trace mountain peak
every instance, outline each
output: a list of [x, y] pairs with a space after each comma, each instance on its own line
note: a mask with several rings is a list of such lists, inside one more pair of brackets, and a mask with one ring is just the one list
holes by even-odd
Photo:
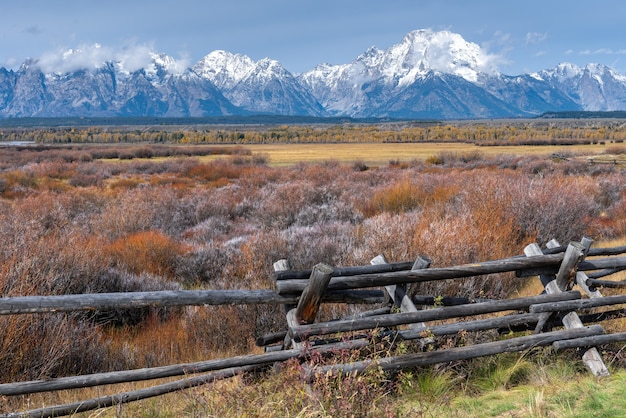
[[252, 59], [245, 55], [232, 53], [222, 50], [215, 50], [210, 53], [192, 67], [192, 69], [196, 74], [213, 82], [218, 88], [227, 89], [232, 87], [254, 69], [256, 64]]
[[480, 73], [496, 74], [495, 57], [490, 55], [477, 44], [466, 41], [461, 35], [448, 31], [440, 31], [436, 32], [429, 29], [423, 29], [410, 32], [404, 37], [401, 43], [391, 47], [389, 51], [395, 55], [402, 57], [402, 67], [408, 69], [418, 68], [422, 72], [430, 70], [456, 75], [472, 82], [476, 82]]

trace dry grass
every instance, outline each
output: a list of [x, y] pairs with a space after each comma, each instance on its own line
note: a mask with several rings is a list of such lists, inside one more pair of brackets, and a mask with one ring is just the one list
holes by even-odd
[[462, 154], [476, 152], [489, 156], [506, 155], [533, 155], [546, 156], [565, 151], [586, 154], [602, 154], [608, 145], [597, 144], [591, 145], [553, 146], [498, 146], [482, 147], [466, 143], [447, 143], [381, 143], [339, 144], [252, 144], [245, 147], [255, 154], [260, 153], [267, 155], [272, 166], [287, 166], [303, 162], [317, 162], [329, 160], [334, 160], [344, 163], [351, 163], [359, 161], [371, 166], [382, 166], [387, 164], [391, 161], [402, 161], [409, 162], [413, 160], [425, 161], [429, 158], [445, 152]]

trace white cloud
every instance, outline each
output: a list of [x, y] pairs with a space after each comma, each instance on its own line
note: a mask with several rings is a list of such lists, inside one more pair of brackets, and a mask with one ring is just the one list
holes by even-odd
[[547, 33], [530, 32], [526, 34], [526, 40], [525, 42], [527, 46], [529, 45], [533, 45], [542, 43], [546, 40], [548, 36]]
[[588, 49], [579, 51], [578, 54], [587, 56], [590, 55], [626, 55], [626, 49], [615, 50], [608, 48], [598, 48], [600, 49], [592, 50]]
[[426, 52], [426, 56], [431, 68], [442, 71], [447, 72], [451, 71], [460, 75], [467, 79], [476, 79], [476, 71], [491, 73], [498, 72], [498, 66], [504, 62], [502, 55], [488, 53], [486, 48], [482, 47], [475, 43], [467, 41], [457, 34], [445, 31], [434, 33]]
[[[98, 69], [112, 62], [124, 71], [133, 72], [150, 66], [155, 56], [152, 46], [145, 44], [134, 44], [123, 47], [120, 51], [96, 43], [88, 45], [82, 45], [74, 49], [57, 50], [46, 53], [39, 57], [37, 65], [46, 73], [65, 73], [85, 69]], [[170, 72], [179, 73], [184, 71], [188, 66], [189, 61], [186, 57], [179, 61], [169, 58], [164, 63]]]
[[81, 46], [76, 49], [57, 50], [45, 53], [38, 60], [38, 66], [45, 72], [51, 72], [62, 73], [74, 71], [82, 69], [90, 69], [102, 67], [105, 63], [111, 59], [113, 51], [107, 48], [104, 48], [99, 44]]

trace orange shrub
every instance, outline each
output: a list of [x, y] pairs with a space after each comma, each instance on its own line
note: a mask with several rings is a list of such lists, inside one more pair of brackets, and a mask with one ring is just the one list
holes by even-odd
[[416, 179], [407, 177], [395, 183], [380, 190], [373, 195], [370, 200], [363, 203], [363, 212], [366, 217], [384, 212], [388, 212], [397, 214], [413, 210], [422, 208], [426, 206], [444, 204], [454, 198], [459, 192], [458, 186], [442, 181], [440, 176], [436, 178], [421, 176]]
[[108, 250], [115, 262], [121, 267], [133, 274], [139, 274], [145, 272], [170, 277], [175, 276], [177, 258], [185, 252], [185, 247], [159, 231], [148, 231], [135, 233], [128, 236], [119, 238], [109, 245]]
[[197, 164], [188, 168], [185, 174], [190, 177], [210, 182], [224, 178], [231, 179], [239, 178], [244, 170], [245, 166], [240, 164], [236, 164], [223, 160], [217, 160], [207, 164]]
[[114, 190], [119, 189], [132, 189], [143, 183], [143, 179], [136, 177], [125, 177], [123, 178], [118, 178], [114, 180], [109, 183], [109, 187]]

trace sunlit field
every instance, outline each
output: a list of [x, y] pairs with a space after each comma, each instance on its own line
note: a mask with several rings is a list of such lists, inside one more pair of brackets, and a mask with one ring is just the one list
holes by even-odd
[[323, 144], [255, 144], [245, 146], [254, 153], [264, 154], [268, 156], [270, 165], [277, 166], [291, 165], [300, 162], [318, 162], [326, 160], [334, 160], [344, 163], [359, 161], [372, 166], [381, 166], [387, 164], [391, 161], [406, 162], [413, 160], [419, 160], [424, 161], [441, 153], [473, 154], [477, 153], [486, 156], [507, 155], [526, 155], [549, 156], [553, 154], [575, 154], [593, 155], [603, 153], [611, 144], [601, 144], [561, 146], [481, 146], [465, 143], [399, 143]]

